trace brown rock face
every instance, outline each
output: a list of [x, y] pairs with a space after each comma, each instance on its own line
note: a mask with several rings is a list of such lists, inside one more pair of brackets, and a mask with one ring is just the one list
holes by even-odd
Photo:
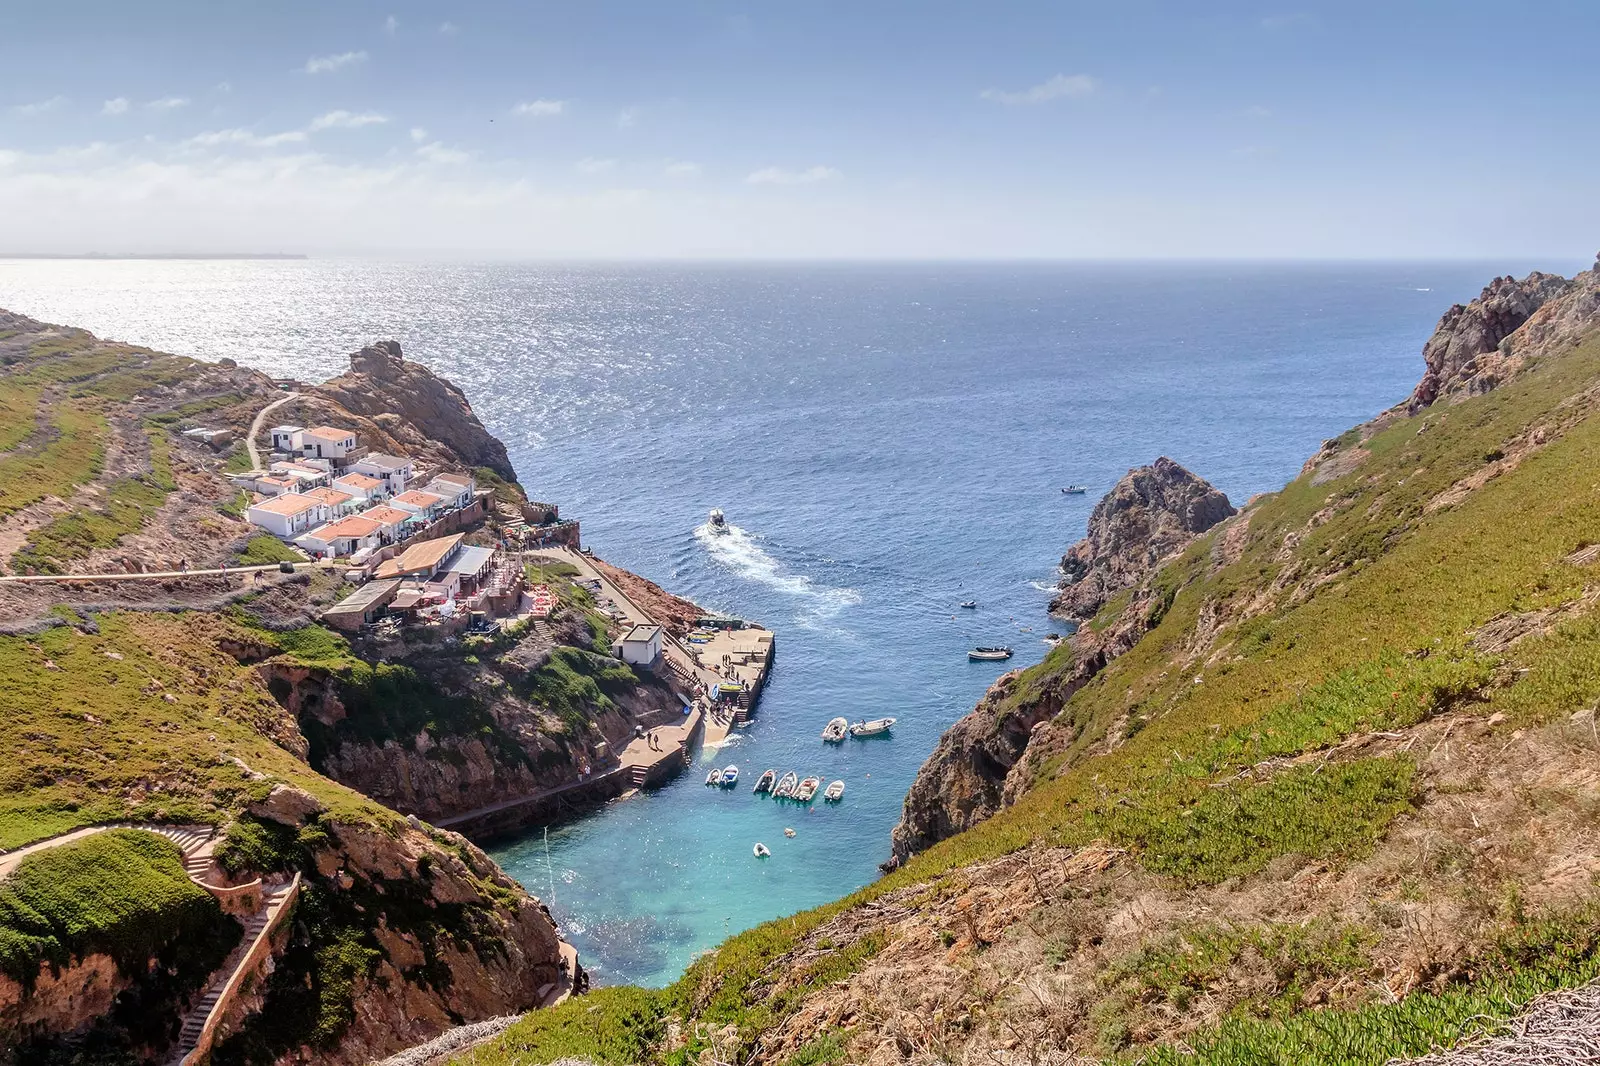
[[1236, 512], [1225, 495], [1169, 458], [1161, 457], [1153, 464], [1131, 470], [1096, 506], [1088, 522], [1087, 536], [1069, 549], [1060, 563], [1065, 576], [1060, 592], [1050, 604], [1051, 612], [1079, 621], [1090, 619], [1114, 594], [1138, 584], [1163, 560], [1182, 550], [1197, 536]]
[[1561, 276], [1534, 271], [1521, 281], [1508, 276], [1495, 278], [1470, 305], [1456, 304], [1445, 313], [1423, 350], [1426, 370], [1406, 406], [1410, 414], [1428, 406], [1443, 396], [1455, 394], [1467, 396], [1489, 391], [1522, 364], [1503, 343], [1548, 302], [1566, 293], [1574, 284]]
[[429, 441], [439, 441], [468, 465], [488, 467], [509, 481], [516, 478], [503, 444], [484, 428], [460, 389], [419, 363], [404, 360], [398, 341], [380, 341], [351, 355], [351, 372], [318, 386], [316, 392], [354, 414], [371, 419], [413, 454], [423, 454]]

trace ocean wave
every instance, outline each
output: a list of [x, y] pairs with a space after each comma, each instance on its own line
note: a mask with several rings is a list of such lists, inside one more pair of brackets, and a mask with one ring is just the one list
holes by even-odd
[[857, 590], [820, 584], [808, 575], [793, 573], [779, 560], [764, 550], [748, 530], [729, 524], [724, 532], [714, 532], [708, 522], [695, 529], [694, 536], [716, 562], [745, 579], [759, 583], [785, 594], [810, 600], [814, 611], [824, 616], [831, 616], [846, 608], [860, 604], [861, 596]]
[[1044, 593], [1055, 593], [1059, 588], [1059, 583], [1055, 582], [1048, 582], [1037, 580], [1031, 580], [1027, 582], [1028, 586], [1037, 591]]

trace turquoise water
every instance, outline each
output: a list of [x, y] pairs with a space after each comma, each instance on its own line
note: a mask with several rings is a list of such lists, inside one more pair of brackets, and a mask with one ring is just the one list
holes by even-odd
[[[1289, 479], [1320, 442], [1404, 396], [1420, 374], [1420, 346], [1442, 310], [1516, 264], [600, 266], [311, 262], [301, 263], [0, 263], [0, 306], [186, 354], [233, 357], [275, 372], [326, 377], [360, 344], [384, 336], [462, 385], [535, 496], [560, 502], [596, 551], [712, 608], [756, 619], [777, 631], [777, 665], [753, 727], [670, 786], [549, 832], [499, 846], [495, 856], [553, 909], [598, 982], [670, 982], [695, 953], [752, 924], [837, 898], [873, 878], [911, 777], [943, 732], [1006, 666], [966, 662], [973, 643], [1011, 643], [1019, 666], [1041, 657], [1056, 563], [1100, 494], [1131, 466], [1168, 453], [1241, 501]], [[755, 775], [770, 765], [846, 779], [845, 802], [800, 809], [750, 795]], [[832, 715], [899, 717], [893, 737], [826, 748], [816, 734]], [[730, 793], [703, 787], [705, 765], [740, 764], [745, 784]], [[713, 540], [701, 528], [709, 507], [725, 509], [736, 533]], [[1090, 485], [1088, 497], [1063, 496], [1067, 482]], [[750, 854], [757, 839], [774, 850], [764, 862]]]

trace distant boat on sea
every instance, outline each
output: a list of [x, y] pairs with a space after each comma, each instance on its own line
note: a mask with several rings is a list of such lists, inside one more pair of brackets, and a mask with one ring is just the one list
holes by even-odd
[[1060, 490], [1065, 494], [1072, 495], [1082, 495], [1087, 493], [1087, 486], [1077, 485], [1067, 485]]
[[723, 511], [717, 508], [713, 508], [709, 513], [708, 520], [708, 525], [711, 532], [720, 534], [729, 532], [729, 529]]
[[1003, 661], [1012, 657], [1013, 653], [1012, 649], [1006, 645], [998, 647], [978, 647], [968, 652], [970, 661]]

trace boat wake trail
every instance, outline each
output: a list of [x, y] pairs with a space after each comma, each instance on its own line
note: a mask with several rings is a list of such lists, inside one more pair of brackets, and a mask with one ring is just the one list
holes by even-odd
[[695, 529], [694, 536], [716, 562], [742, 578], [762, 584], [785, 594], [812, 601], [816, 612], [828, 617], [862, 601], [857, 590], [820, 584], [807, 575], [792, 573], [779, 561], [761, 547], [748, 531], [730, 524], [726, 526], [726, 532], [714, 532], [708, 522]]

